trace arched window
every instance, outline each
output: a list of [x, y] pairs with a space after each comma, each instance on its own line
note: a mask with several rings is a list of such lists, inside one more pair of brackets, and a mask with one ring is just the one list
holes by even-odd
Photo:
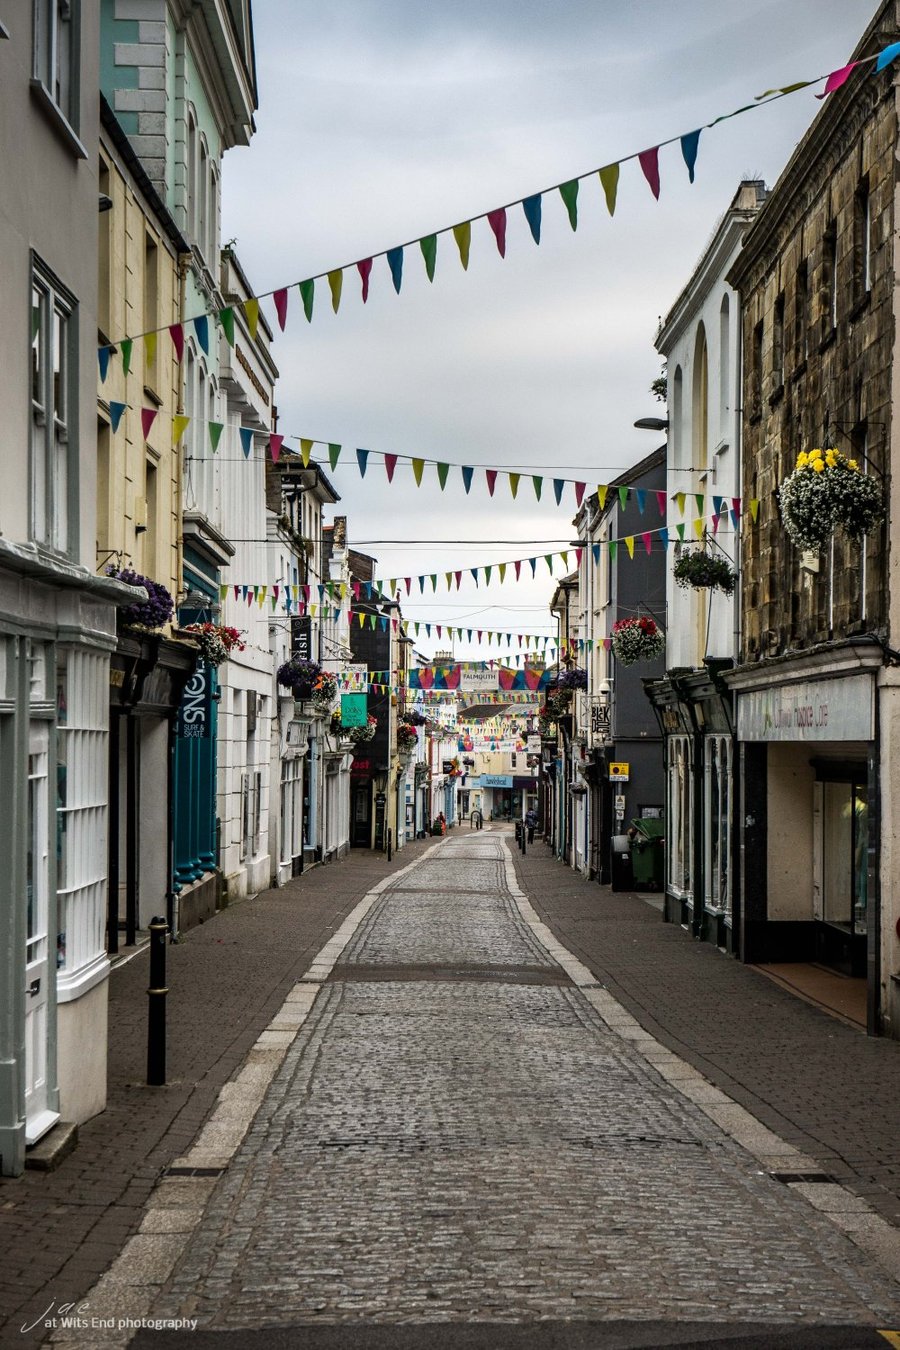
[[198, 213], [196, 229], [194, 239], [209, 261], [210, 255], [208, 251], [209, 191], [209, 157], [205, 138], [201, 135], [199, 139], [199, 156], [197, 190]]
[[708, 463], [708, 423], [709, 419], [708, 394], [708, 353], [704, 324], [698, 326], [694, 355], [691, 420], [692, 430], [692, 466], [698, 469], [706, 468]]
[[683, 442], [683, 428], [682, 424], [683, 412], [683, 375], [681, 365], [675, 367], [675, 371], [672, 378], [670, 440], [671, 438], [673, 460], [676, 466], [679, 462], [679, 457]]
[[723, 296], [720, 312], [719, 360], [719, 439], [730, 443], [730, 381], [731, 377], [730, 320], [730, 302], [727, 294]]
[[196, 119], [193, 109], [189, 106], [187, 111], [186, 126], [186, 172], [185, 193], [187, 232], [192, 238], [196, 238], [197, 214], [197, 128]]
[[219, 195], [219, 187], [218, 172], [215, 162], [211, 159], [210, 166], [208, 218], [207, 256], [211, 263], [215, 260], [217, 253], [218, 225]]

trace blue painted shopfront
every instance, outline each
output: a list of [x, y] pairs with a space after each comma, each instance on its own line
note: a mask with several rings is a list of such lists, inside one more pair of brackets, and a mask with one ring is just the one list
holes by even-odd
[[[186, 685], [176, 723], [173, 806], [174, 818], [174, 888], [177, 893], [217, 867], [216, 808], [218, 679], [216, 669], [200, 660], [194, 675]], [[216, 575], [205, 561], [186, 548], [184, 573], [187, 601], [179, 607], [179, 621], [183, 624], [214, 621], [218, 612], [218, 584]]]

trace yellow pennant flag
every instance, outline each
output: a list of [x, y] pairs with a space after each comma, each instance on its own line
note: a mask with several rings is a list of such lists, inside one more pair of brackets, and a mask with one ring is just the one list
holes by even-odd
[[564, 567], [568, 568], [568, 560], [569, 556], [568, 551], [563, 551], [560, 555], [563, 561]]
[[360, 627], [363, 627], [367, 616], [363, 612], [358, 614], [359, 623]]
[[302, 462], [304, 467], [308, 467], [310, 459], [311, 452], [314, 444], [314, 440], [301, 438], [300, 442]]
[[599, 484], [597, 490], [599, 507], [601, 511], [604, 509], [608, 493], [608, 485], [604, 484]]
[[154, 365], [156, 356], [158, 334], [154, 332], [144, 334], [145, 356], [148, 365]]
[[341, 298], [343, 277], [343, 273], [342, 269], [337, 269], [329, 272], [327, 277], [332, 299], [333, 311], [337, 314], [339, 307]]
[[628, 551], [629, 557], [633, 559], [634, 555], [635, 540], [633, 536], [625, 536], [625, 543]]
[[257, 333], [259, 316], [259, 301], [255, 298], [251, 298], [244, 302], [243, 307], [247, 319], [251, 340], [255, 341], [257, 337]]
[[517, 495], [520, 478], [520, 473], [509, 473], [509, 483], [512, 497], [515, 499]]
[[697, 517], [694, 522], [695, 533], [699, 541], [703, 534], [705, 526], [705, 522], [703, 518]]
[[346, 599], [348, 591], [348, 587], [346, 583], [341, 583], [340, 590], [341, 601], [342, 600]]
[[465, 271], [468, 267], [471, 236], [471, 222], [467, 221], [453, 227], [453, 234], [459, 250], [460, 260]]
[[686, 492], [677, 492], [674, 496], [675, 501], [679, 511], [680, 515], [684, 516], [684, 510], [686, 498]]
[[448, 590], [451, 589], [452, 579], [452, 572], [446, 572], [445, 575], [446, 583]]
[[615, 163], [604, 167], [599, 170], [599, 176], [605, 194], [609, 215], [614, 215], [616, 204], [617, 191], [619, 176], [619, 164]]
[[259, 589], [257, 600], [259, 607], [262, 607], [265, 601], [266, 597], [267, 588], [268, 587], [264, 586]]
[[758, 511], [760, 503], [758, 499], [751, 499], [749, 502], [749, 509], [752, 521], [755, 523], [757, 519]]
[[190, 422], [190, 417], [183, 415], [174, 415], [173, 420], [173, 445], [177, 445], [180, 439]]
[[417, 486], [421, 485], [422, 476], [424, 467], [424, 460], [422, 459], [412, 458], [412, 466], [415, 479]]
[[505, 582], [505, 577], [507, 568], [507, 564], [505, 562], [499, 564], [498, 569], [501, 583]]

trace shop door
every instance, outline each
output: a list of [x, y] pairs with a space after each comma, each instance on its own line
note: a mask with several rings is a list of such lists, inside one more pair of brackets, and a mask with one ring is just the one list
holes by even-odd
[[367, 848], [371, 847], [371, 818], [370, 814], [371, 796], [369, 781], [362, 783], [354, 783], [352, 789], [351, 841], [353, 846]]
[[50, 893], [49, 822], [49, 723], [32, 721], [29, 740], [27, 806], [25, 1020], [25, 1084], [26, 1142], [33, 1145], [58, 1119], [58, 1113], [49, 1110], [48, 1058], [50, 953], [49, 932]]
[[868, 791], [865, 782], [858, 780], [850, 782], [828, 781], [816, 783], [816, 821], [818, 834], [815, 872], [816, 916], [823, 926], [817, 953], [820, 960], [854, 975], [865, 974], [867, 929], [868, 810]]

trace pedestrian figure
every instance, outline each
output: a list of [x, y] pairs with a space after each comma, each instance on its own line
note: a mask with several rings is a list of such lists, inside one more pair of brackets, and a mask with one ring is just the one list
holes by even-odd
[[525, 819], [525, 823], [528, 832], [527, 839], [528, 844], [533, 843], [535, 831], [538, 820], [536, 811], [531, 807], [526, 814]]
[[472, 814], [472, 818], [475, 828], [479, 830], [483, 828], [483, 814], [480, 809], [476, 808]]

